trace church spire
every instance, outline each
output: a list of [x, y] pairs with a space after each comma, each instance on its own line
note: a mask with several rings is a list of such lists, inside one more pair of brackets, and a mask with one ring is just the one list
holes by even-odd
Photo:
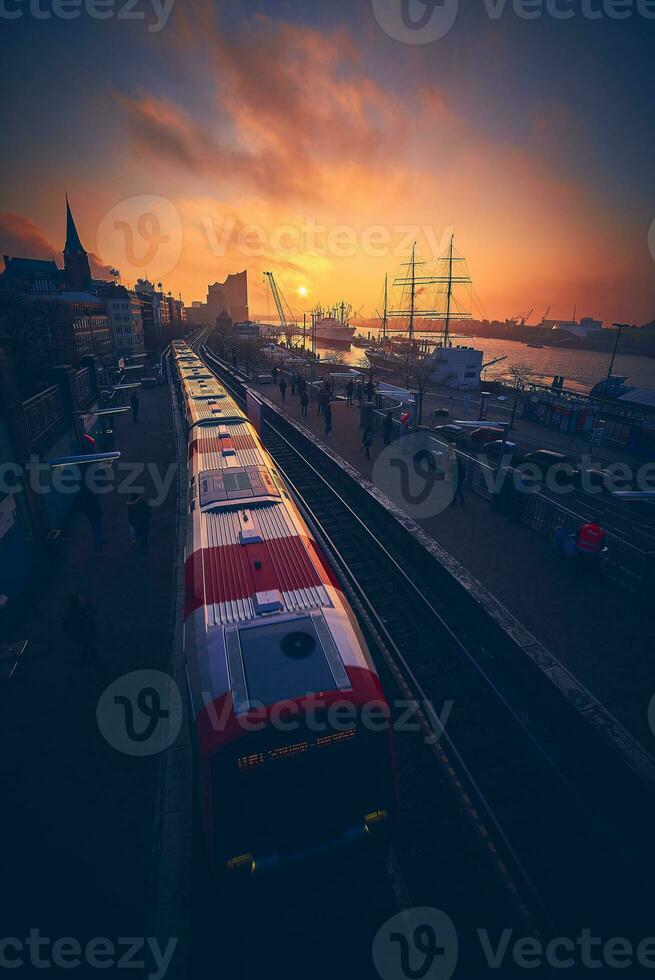
[[66, 195], [66, 240], [63, 252], [66, 278], [69, 289], [76, 291], [86, 291], [93, 286], [87, 253], [82, 244], [75, 224], [67, 194]]
[[70, 252], [76, 250], [84, 251], [74, 220], [71, 210], [69, 200], [66, 193], [66, 241], [64, 251]]

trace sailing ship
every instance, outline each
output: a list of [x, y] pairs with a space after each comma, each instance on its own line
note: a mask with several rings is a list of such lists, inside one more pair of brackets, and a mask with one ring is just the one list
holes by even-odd
[[[388, 309], [388, 280], [385, 276], [384, 299], [384, 312], [381, 318], [381, 349], [366, 349], [366, 355], [372, 366], [390, 369], [407, 368], [409, 361], [424, 364], [431, 372], [431, 380], [459, 388], [479, 386], [483, 352], [464, 345], [453, 346], [450, 336], [451, 323], [472, 319], [472, 313], [465, 308], [460, 296], [463, 287], [472, 286], [472, 281], [467, 273], [464, 257], [456, 253], [452, 235], [445, 253], [437, 259], [434, 271], [418, 268], [428, 264], [416, 259], [416, 244], [412, 249], [410, 262], [401, 267], [404, 271], [394, 279], [393, 287], [401, 287], [401, 300], [395, 308]], [[417, 333], [434, 333], [433, 320], [444, 322], [441, 340], [430, 350], [429, 336], [421, 340]], [[436, 287], [433, 301], [426, 310], [417, 308], [416, 302], [418, 295], [429, 294], [432, 286]], [[406, 318], [406, 328], [399, 330], [389, 330], [389, 319]], [[418, 318], [428, 323], [427, 327], [417, 322]]]

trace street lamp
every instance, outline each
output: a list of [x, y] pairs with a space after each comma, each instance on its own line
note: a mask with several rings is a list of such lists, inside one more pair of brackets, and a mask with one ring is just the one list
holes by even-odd
[[607, 390], [611, 379], [614, 362], [617, 352], [622, 330], [628, 326], [627, 324], [619, 323], [614, 323], [613, 326], [619, 329], [618, 330], [615, 343], [609, 366], [606, 385], [606, 392]]

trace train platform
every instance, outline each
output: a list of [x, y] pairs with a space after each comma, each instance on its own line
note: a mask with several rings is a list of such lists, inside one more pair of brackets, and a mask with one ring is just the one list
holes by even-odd
[[[465, 506], [447, 506], [438, 514], [413, 519], [471, 574], [533, 634], [651, 754], [655, 754], [655, 735], [649, 723], [649, 703], [655, 692], [655, 665], [650, 654], [655, 644], [655, 621], [645, 615], [644, 608], [633, 595], [604, 579], [583, 575], [563, 562], [548, 540], [526, 526], [514, 523], [490, 508], [488, 501], [465, 487]], [[376, 459], [383, 448], [380, 436], [376, 434], [369, 463], [362, 448], [358, 406], [340, 400], [332, 401], [332, 434], [326, 437], [324, 423], [315, 403], [310, 404], [307, 418], [301, 418], [299, 399], [288, 388], [284, 405], [278, 388], [269, 384], [258, 388], [264, 396], [354, 467], [365, 478], [376, 484]]]
[[[26, 937], [36, 928], [42, 937], [73, 937], [78, 944], [99, 937], [149, 937], [148, 913], [153, 890], [153, 841], [161, 788], [161, 755], [129, 753], [106, 719], [122, 689], [106, 690], [134, 671], [167, 672], [170, 664], [178, 490], [175, 435], [170, 388], [165, 386], [141, 391], [140, 422], [133, 423], [129, 414], [115, 419], [115, 448], [121, 452], [119, 475], [102, 499], [105, 545], [96, 551], [88, 518], [74, 510], [62, 534], [61, 547], [10, 628], [13, 634], [29, 641], [14, 677], [0, 686], [0, 724], [5, 906], [2, 935]], [[97, 610], [97, 654], [81, 652], [64, 627], [69, 595], [84, 592]], [[128, 493], [142, 485], [152, 507], [149, 548], [144, 552], [131, 540], [126, 507]]]

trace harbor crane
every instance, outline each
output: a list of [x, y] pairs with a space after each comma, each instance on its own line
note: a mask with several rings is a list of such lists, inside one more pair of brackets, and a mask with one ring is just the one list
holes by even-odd
[[[288, 304], [282, 295], [276, 282], [273, 272], [263, 272], [268, 281], [280, 321], [281, 328], [288, 342], [291, 342], [294, 336], [298, 331], [297, 324], [295, 320]], [[290, 319], [287, 318], [284, 308], [285, 304], [289, 313]]]

